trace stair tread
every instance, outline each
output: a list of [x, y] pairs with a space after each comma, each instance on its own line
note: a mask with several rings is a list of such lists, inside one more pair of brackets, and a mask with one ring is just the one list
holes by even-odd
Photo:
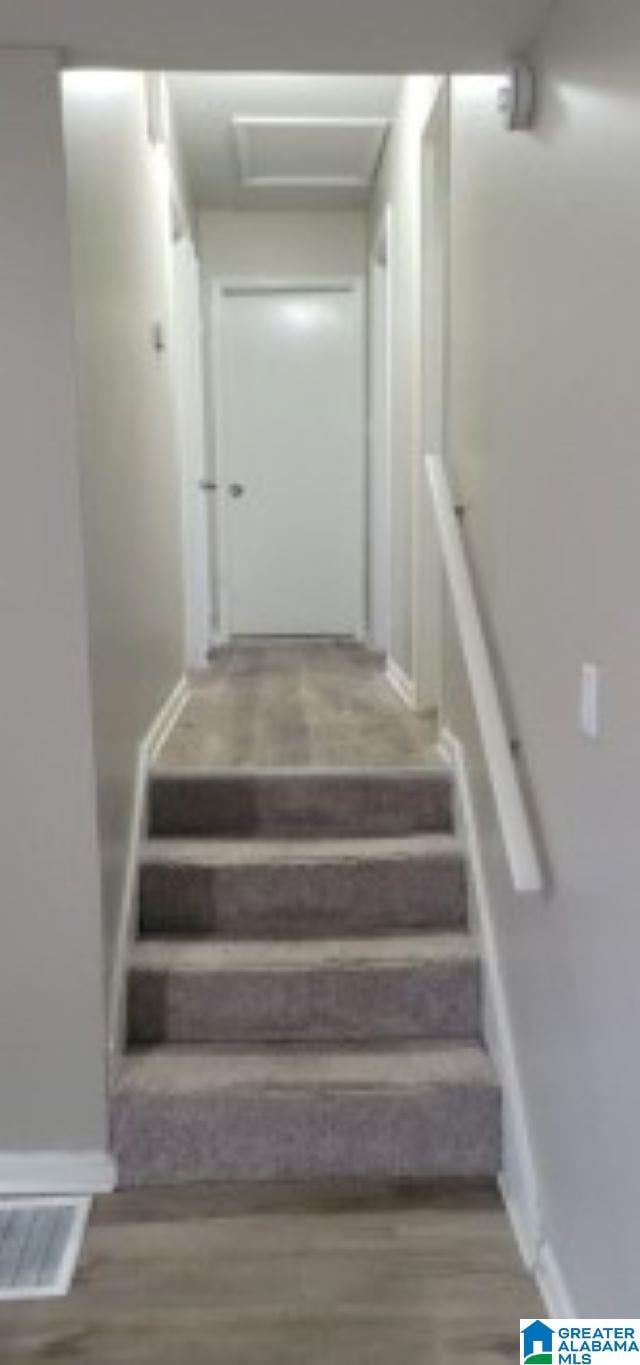
[[206, 781], [271, 783], [274, 779], [288, 782], [297, 780], [317, 782], [321, 780], [346, 782], [363, 779], [384, 782], [415, 782], [416, 778], [428, 782], [432, 780], [445, 778], [453, 783], [453, 774], [450, 764], [435, 757], [429, 761], [403, 765], [354, 765], [341, 767], [336, 765], [320, 766], [285, 765], [263, 766], [188, 766], [156, 764], [151, 769], [150, 777], [152, 782], [173, 781]]
[[134, 970], [180, 974], [231, 972], [317, 970], [327, 969], [366, 970], [377, 967], [392, 969], [453, 960], [475, 962], [478, 956], [477, 946], [467, 932], [433, 932], [378, 935], [374, 937], [287, 940], [205, 940], [150, 938], [139, 940], [134, 946], [131, 964]]
[[219, 867], [268, 864], [317, 864], [327, 862], [346, 862], [365, 859], [369, 861], [396, 859], [400, 861], [418, 858], [465, 858], [462, 842], [455, 835], [428, 833], [417, 834], [336, 838], [310, 838], [293, 837], [281, 840], [255, 837], [239, 838], [178, 838], [148, 839], [141, 848], [142, 866], [161, 863]]
[[491, 1060], [478, 1042], [469, 1040], [445, 1042], [400, 1043], [393, 1045], [294, 1045], [270, 1044], [258, 1046], [165, 1045], [126, 1054], [117, 1089], [119, 1094], [176, 1095], [200, 1094], [232, 1089], [259, 1088], [263, 1090], [299, 1089], [324, 1090], [420, 1090], [441, 1085], [472, 1085], [498, 1089]]

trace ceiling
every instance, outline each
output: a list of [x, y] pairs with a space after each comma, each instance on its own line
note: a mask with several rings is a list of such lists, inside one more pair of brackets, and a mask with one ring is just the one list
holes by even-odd
[[399, 72], [463, 70], [492, 71], [523, 49], [537, 31], [550, 0], [0, 0], [0, 45], [54, 46], [62, 49], [68, 64], [212, 70], [391, 71]]
[[168, 78], [178, 136], [182, 149], [191, 198], [200, 209], [299, 209], [360, 207], [365, 203], [397, 95], [399, 82], [397, 77], [250, 74], [174, 75]]

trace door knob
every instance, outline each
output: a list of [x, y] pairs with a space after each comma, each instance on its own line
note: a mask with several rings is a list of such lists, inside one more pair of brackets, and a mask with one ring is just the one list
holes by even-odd
[[218, 490], [217, 489], [218, 486], [216, 482], [211, 480], [205, 479], [199, 480], [199, 486], [202, 491], [207, 492]]
[[239, 498], [245, 493], [245, 487], [242, 483], [234, 482], [229, 485], [229, 493], [234, 498]]

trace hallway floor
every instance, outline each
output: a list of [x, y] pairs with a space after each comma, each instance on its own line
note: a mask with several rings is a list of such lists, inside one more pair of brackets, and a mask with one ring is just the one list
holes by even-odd
[[66, 1300], [0, 1306], [0, 1365], [55, 1361], [70, 1365], [318, 1365], [507, 1365], [518, 1357], [519, 1318], [543, 1313], [537, 1290], [522, 1267], [498, 1196], [489, 1185], [429, 1185], [360, 1187], [352, 1183], [332, 1186], [215, 1186], [118, 1194], [97, 1200], [74, 1288]]
[[381, 659], [357, 644], [325, 642], [282, 642], [236, 644], [218, 651], [209, 669], [191, 676], [191, 694], [155, 763], [160, 770], [179, 769], [290, 767], [412, 767], [437, 758], [434, 751], [436, 731], [433, 719], [411, 713], [386, 681]]

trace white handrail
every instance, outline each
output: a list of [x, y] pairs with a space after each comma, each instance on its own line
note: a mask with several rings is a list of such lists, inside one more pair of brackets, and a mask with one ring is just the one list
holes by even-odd
[[427, 478], [432, 497], [441, 550], [455, 612], [460, 643], [468, 674], [475, 711], [513, 883], [518, 892], [540, 892], [545, 884], [499, 700], [497, 688], [443, 460], [439, 455], [427, 455], [425, 461]]

